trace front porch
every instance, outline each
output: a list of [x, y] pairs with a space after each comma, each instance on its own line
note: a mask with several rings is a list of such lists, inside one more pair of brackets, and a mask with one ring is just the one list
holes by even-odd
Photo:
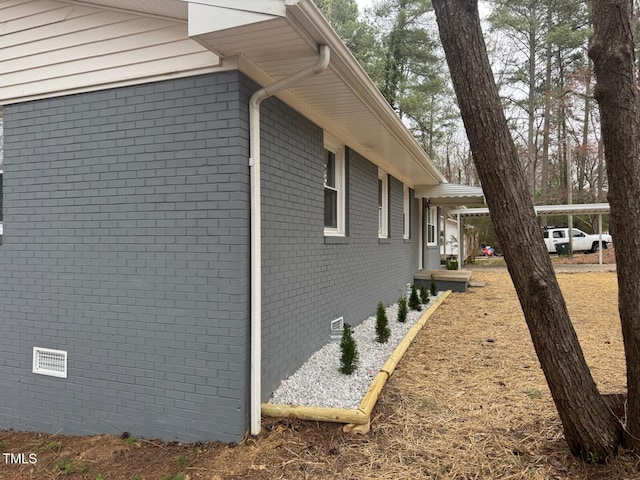
[[414, 284], [418, 288], [423, 285], [430, 289], [432, 275], [436, 283], [437, 291], [443, 291], [450, 290], [458, 292], [466, 292], [473, 272], [466, 270], [456, 270], [434, 269], [421, 269], [414, 276]]

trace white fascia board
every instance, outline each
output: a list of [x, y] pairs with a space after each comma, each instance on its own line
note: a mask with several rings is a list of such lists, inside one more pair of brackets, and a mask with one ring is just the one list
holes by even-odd
[[188, 9], [188, 26], [189, 36], [196, 36], [218, 31], [270, 20], [277, 17], [284, 17], [286, 13], [285, 4], [280, 0], [244, 0], [240, 5], [236, 0], [232, 1], [218, 0], [194, 0], [189, 2]]

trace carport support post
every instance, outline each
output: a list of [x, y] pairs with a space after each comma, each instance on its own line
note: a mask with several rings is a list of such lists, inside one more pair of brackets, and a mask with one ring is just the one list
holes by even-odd
[[599, 250], [598, 248], [599, 254], [599, 265], [603, 265], [602, 241], [602, 215], [600, 212], [598, 215], [598, 219], [599, 239]]
[[462, 266], [462, 262], [464, 247], [464, 239], [462, 235], [463, 228], [461, 222], [461, 217], [460, 213], [457, 213], [458, 236], [458, 264], [457, 269], [461, 270]]
[[447, 212], [443, 210], [442, 217], [441, 215], [442, 229], [443, 233], [442, 238], [443, 245], [439, 245], [441, 246], [438, 248], [443, 248], [444, 252], [445, 266], [447, 262], [447, 237], [446, 232], [447, 216], [448, 218]]

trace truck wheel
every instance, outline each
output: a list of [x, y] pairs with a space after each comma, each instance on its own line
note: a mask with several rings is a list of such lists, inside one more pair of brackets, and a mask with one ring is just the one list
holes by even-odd
[[[594, 253], [598, 252], [599, 250], [599, 242], [594, 242], [592, 246], [592, 248], [591, 252]], [[607, 249], [607, 245], [606, 242], [603, 241], [602, 243], [602, 247], [603, 249]]]

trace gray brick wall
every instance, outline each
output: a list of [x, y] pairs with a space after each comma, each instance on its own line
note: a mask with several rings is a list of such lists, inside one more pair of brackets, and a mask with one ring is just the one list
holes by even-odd
[[374, 313], [378, 302], [394, 303], [416, 271], [418, 255], [418, 202], [413, 200], [411, 208], [411, 240], [403, 240], [403, 184], [393, 177], [389, 177], [390, 239], [384, 242], [378, 240], [378, 167], [353, 151], [347, 151], [348, 173], [347, 201], [348, 237], [337, 243], [324, 239], [323, 159], [323, 132], [320, 128], [274, 98], [263, 103], [263, 234], [264, 301], [263, 308], [263, 394], [266, 399], [283, 378], [292, 373], [308, 358], [309, 354], [328, 341], [330, 321], [342, 315], [347, 323], [355, 325]]
[[[249, 368], [249, 271], [248, 100], [257, 86], [241, 74], [231, 72], [5, 106], [4, 245], [0, 246], [0, 386], [0, 427], [77, 434], [130, 432], [135, 435], [183, 440], [237, 440], [248, 430]], [[403, 184], [390, 177], [390, 239], [380, 242], [377, 236], [377, 167], [347, 148], [347, 237], [338, 243], [323, 236], [323, 130], [273, 97], [263, 104], [263, 392], [265, 400], [281, 379], [294, 371], [328, 339], [330, 320], [340, 316], [354, 325], [374, 313], [378, 300], [391, 304], [414, 275], [418, 254], [418, 201], [412, 201], [410, 241], [403, 240]], [[31, 374], [32, 346], [68, 350], [70, 375], [66, 380]]]
[[[249, 353], [249, 270], [248, 235], [249, 230], [247, 92], [251, 87], [240, 73], [231, 72], [11, 105], [4, 107], [4, 242], [0, 250], [0, 428], [54, 431], [73, 434], [130, 432], [139, 436], [199, 440], [206, 439], [239, 440], [247, 429]], [[68, 379], [59, 379], [30, 373], [33, 346], [69, 351]]]

